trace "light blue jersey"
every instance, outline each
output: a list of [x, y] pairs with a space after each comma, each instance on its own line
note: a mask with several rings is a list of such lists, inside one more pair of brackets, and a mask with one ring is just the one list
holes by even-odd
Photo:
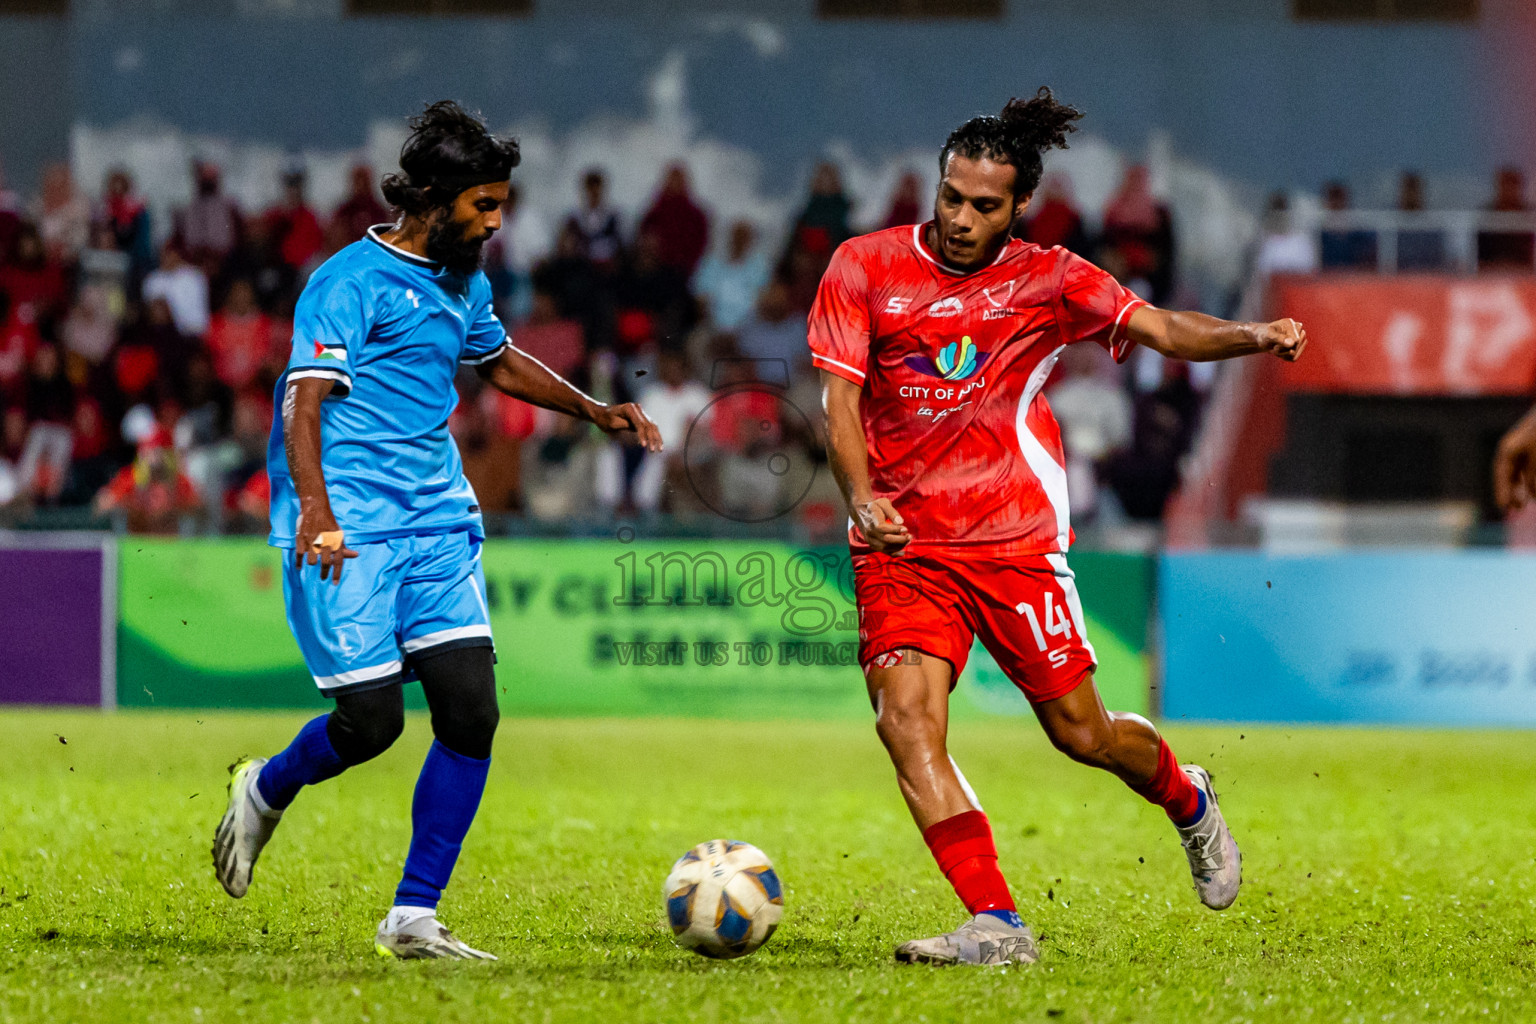
[[271, 546], [293, 548], [300, 507], [284, 450], [282, 400], [290, 380], [318, 376], [336, 382], [321, 409], [322, 467], [332, 511], [350, 546], [411, 535], [471, 532], [477, 540], [484, 536], [478, 502], [463, 472], [459, 453], [447, 423], [458, 401], [453, 381], [460, 363], [481, 364], [497, 358], [509, 341], [491, 309], [491, 285], [483, 273], [464, 276], [381, 241], [376, 227], [362, 240], [344, 248], [313, 273], [299, 300], [295, 314], [292, 355], [277, 388], [267, 462], [271, 485]]

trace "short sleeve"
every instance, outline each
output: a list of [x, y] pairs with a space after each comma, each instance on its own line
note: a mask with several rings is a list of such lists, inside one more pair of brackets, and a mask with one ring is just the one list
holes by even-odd
[[821, 281], [808, 319], [808, 339], [814, 365], [861, 386], [866, 377], [866, 362], [870, 343], [871, 323], [867, 298], [868, 282], [864, 266], [845, 243], [835, 253]]
[[1067, 252], [1060, 294], [1061, 312], [1059, 322], [1065, 343], [1092, 341], [1105, 347], [1117, 362], [1124, 362], [1134, 345], [1127, 335], [1126, 325], [1135, 310], [1148, 304], [1122, 285], [1109, 273], [1076, 255]]
[[476, 283], [481, 285], [482, 301], [476, 305], [473, 319], [470, 324], [465, 348], [459, 362], [465, 365], [480, 365], [495, 360], [510, 343], [506, 330], [493, 311], [491, 290], [487, 281], [482, 280]]
[[334, 381], [331, 397], [342, 398], [351, 392], [353, 368], [371, 327], [372, 308], [357, 277], [348, 275], [312, 279], [301, 295], [294, 314], [293, 345], [286, 376], [288, 381], [306, 378], [320, 378]]

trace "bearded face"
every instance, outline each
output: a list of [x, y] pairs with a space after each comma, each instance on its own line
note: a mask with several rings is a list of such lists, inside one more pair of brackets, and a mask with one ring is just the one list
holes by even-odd
[[483, 255], [483, 247], [495, 231], [486, 227], [478, 216], [465, 219], [456, 218], [454, 207], [440, 210], [430, 221], [426, 243], [426, 257], [460, 274], [472, 274], [480, 268]]

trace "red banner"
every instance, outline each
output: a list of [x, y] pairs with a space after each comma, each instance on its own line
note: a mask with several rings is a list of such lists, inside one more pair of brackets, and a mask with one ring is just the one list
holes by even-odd
[[1536, 278], [1508, 276], [1461, 278], [1419, 276], [1386, 278], [1368, 274], [1319, 277], [1276, 277], [1272, 295], [1278, 315], [1303, 321], [1310, 337], [1308, 349], [1300, 362], [1283, 368], [1282, 379], [1288, 390], [1386, 394], [1530, 394], [1536, 390]]

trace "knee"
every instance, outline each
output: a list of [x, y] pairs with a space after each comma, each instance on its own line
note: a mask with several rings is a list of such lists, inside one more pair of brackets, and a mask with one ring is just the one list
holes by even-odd
[[493, 701], [478, 701], [447, 709], [442, 714], [434, 713], [432, 720], [434, 735], [447, 748], [463, 756], [478, 759], [490, 758], [500, 716], [497, 704]]
[[906, 749], [925, 744], [942, 738], [943, 729], [937, 718], [924, 702], [895, 699], [882, 699], [877, 709], [876, 728], [883, 743], [890, 749]]
[[1086, 726], [1072, 726], [1054, 731], [1050, 735], [1051, 742], [1060, 751], [1075, 761], [1090, 766], [1103, 768], [1111, 765], [1113, 761], [1113, 751], [1110, 737], [1104, 730]]
[[368, 761], [386, 751], [403, 732], [404, 722], [403, 702], [374, 704], [364, 713], [356, 713], [339, 704], [328, 720], [327, 733], [334, 749], [346, 764], [353, 765]]

